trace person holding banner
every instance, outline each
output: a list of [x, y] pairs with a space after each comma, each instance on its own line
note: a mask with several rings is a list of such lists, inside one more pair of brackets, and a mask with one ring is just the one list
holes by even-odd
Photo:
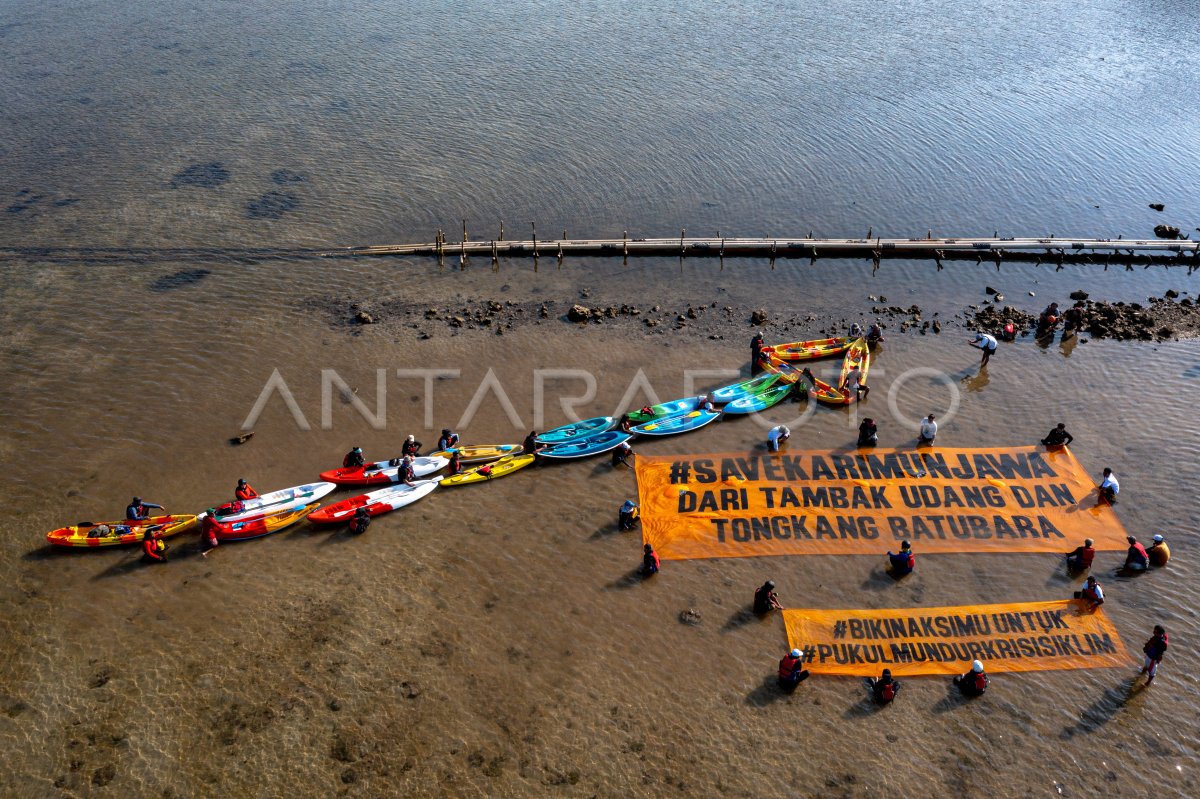
[[1099, 494], [1110, 504], [1115, 503], [1118, 494], [1120, 489], [1119, 483], [1111, 469], [1106, 467], [1102, 473], [1104, 479], [1098, 488]]
[[782, 609], [775, 590], [775, 585], [773, 581], [768, 580], [762, 586], [755, 590], [753, 600], [753, 612], [758, 615], [764, 615], [775, 609]]
[[920, 423], [920, 435], [918, 445], [933, 445], [937, 433], [938, 426], [935, 420], [935, 416], [931, 413]]
[[861, 447], [868, 446], [874, 446], [878, 444], [877, 426], [874, 420], [870, 418], [865, 418], [860, 425], [857, 446]]
[[803, 663], [804, 653], [799, 649], [793, 649], [779, 661], [778, 676], [778, 685], [785, 690], [794, 690], [798, 684], [810, 676], [810, 672], [803, 669]]
[[889, 559], [888, 572], [896, 579], [906, 576], [912, 572], [915, 566], [915, 556], [911, 549], [911, 543], [906, 540], [902, 542], [899, 553], [886, 552]]
[[1087, 607], [1086, 609], [1093, 612], [1105, 602], [1103, 591], [1101, 587], [1094, 576], [1089, 576], [1082, 590], [1074, 593], [1074, 598], [1082, 600]]
[[1090, 569], [1095, 556], [1094, 543], [1093, 539], [1087, 538], [1082, 546], [1078, 547], [1066, 556], [1066, 560], [1068, 571], [1076, 573], [1082, 572]]
[[619, 529], [623, 531], [633, 530], [637, 522], [639, 513], [638, 506], [631, 500], [627, 499], [623, 504], [619, 510]]
[[1146, 643], [1143, 649], [1145, 656], [1143, 668], [1139, 673], [1148, 675], [1146, 685], [1150, 685], [1156, 676], [1157, 669], [1168, 647], [1168, 637], [1162, 625], [1155, 625], [1152, 636]]
[[1053, 429], [1042, 439], [1040, 443], [1046, 446], [1055, 448], [1070, 445], [1073, 441], [1073, 436], [1066, 430], [1065, 423], [1060, 423]]
[[892, 678], [890, 669], [884, 669], [880, 678], [876, 679], [868, 678], [873, 700], [878, 704], [888, 704], [894, 699], [900, 688], [900, 682]]
[[984, 670], [984, 666], [980, 660], [974, 660], [970, 671], [963, 675], [955, 677], [953, 682], [960, 690], [962, 694], [968, 697], [977, 697], [982, 695], [986, 690], [989, 684], [989, 679]]
[[1149, 565], [1149, 556], [1144, 546], [1133, 536], [1127, 536], [1127, 541], [1129, 545], [1127, 552], [1127, 557], [1123, 569], [1128, 572], [1138, 572], [1147, 570]]
[[641, 572], [644, 577], [649, 577], [659, 572], [660, 568], [660, 561], [659, 557], [648, 542], [644, 547], [643, 564], [641, 568]]

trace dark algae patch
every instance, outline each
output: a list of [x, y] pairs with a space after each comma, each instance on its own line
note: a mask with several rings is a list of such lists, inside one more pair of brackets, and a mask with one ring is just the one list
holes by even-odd
[[187, 269], [160, 277], [151, 283], [150, 290], [156, 292], [165, 292], [185, 287], [199, 282], [211, 274], [210, 270], [204, 269]]
[[297, 208], [300, 204], [299, 198], [294, 195], [278, 191], [270, 191], [253, 200], [248, 201], [246, 205], [246, 217], [252, 219], [279, 219], [284, 214]]
[[192, 164], [176, 173], [171, 180], [172, 188], [188, 187], [215, 188], [223, 184], [229, 180], [231, 173], [219, 162], [202, 163]]
[[270, 177], [273, 183], [277, 185], [287, 185], [293, 183], [301, 183], [307, 181], [307, 176], [287, 169], [277, 169], [271, 173]]

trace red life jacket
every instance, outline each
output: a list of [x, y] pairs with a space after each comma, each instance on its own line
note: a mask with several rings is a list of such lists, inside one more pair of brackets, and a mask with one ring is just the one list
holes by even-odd
[[884, 685], [881, 691], [881, 698], [885, 701], [891, 701], [895, 695], [895, 681], [889, 682]]
[[788, 654], [781, 659], [779, 665], [778, 676], [783, 679], [791, 678], [796, 669], [802, 664], [802, 658], [795, 658]]
[[165, 548], [165, 544], [161, 540], [153, 538], [148, 538], [143, 541], [144, 554], [149, 557], [155, 560], [162, 560], [162, 557], [159, 553], [162, 548]]
[[235, 495], [238, 500], [246, 500], [255, 498], [259, 495], [248, 483], [244, 487], [240, 487], [235, 490]]
[[973, 672], [973, 686], [975, 690], [982, 693], [987, 688], [988, 682], [987, 675], [983, 672]]

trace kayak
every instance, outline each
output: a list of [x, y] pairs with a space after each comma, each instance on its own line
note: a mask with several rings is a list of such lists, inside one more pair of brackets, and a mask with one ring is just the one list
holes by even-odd
[[809, 395], [814, 399], [828, 404], [839, 405], [850, 405], [849, 393], [840, 390], [817, 378], [810, 372], [803, 376], [808, 384]]
[[843, 362], [839, 386], [845, 386], [847, 376], [851, 370], [857, 367], [861, 370], [860, 384], [866, 385], [870, 362], [869, 346], [864, 338], [858, 338], [847, 348]]
[[391, 486], [347, 499], [330, 505], [310, 513], [308, 517], [311, 522], [318, 524], [326, 524], [350, 521], [359, 507], [366, 507], [370, 516], [377, 516], [400, 508], [417, 501], [432, 492], [439, 485], [439, 480], [426, 480], [410, 486], [405, 484]]
[[[724, 406], [724, 412], [728, 414], [746, 414], [765, 410], [779, 403], [790, 394], [794, 386], [793, 382], [780, 382], [756, 393], [739, 398]], [[779, 375], [772, 375], [776, 377], [782, 377]]]
[[[340, 485], [381, 485], [401, 482], [399, 475], [400, 465], [391, 465], [391, 460], [368, 464], [363, 467], [344, 468], [327, 471], [320, 474], [321, 479]], [[449, 464], [449, 458], [438, 455], [415, 457], [413, 463], [414, 475], [419, 478], [435, 473]]]
[[315, 502], [298, 508], [290, 508], [263, 516], [229, 523], [219, 522], [215, 535], [219, 541], [232, 541], [247, 540], [264, 536], [281, 530], [301, 520], [316, 509], [319, 504]]
[[796, 342], [765, 347], [775, 359], [787, 361], [798, 361], [837, 356], [844, 352], [854, 339], [847, 337], [838, 337]]
[[648, 413], [644, 410], [633, 411], [626, 414], [626, 419], [628, 423], [635, 425], [641, 424], [665, 417], [693, 411], [698, 407], [704, 397], [698, 396], [661, 403], [650, 407]]
[[714, 421], [722, 415], [720, 411], [693, 410], [688, 412], [665, 417], [631, 427], [630, 431], [639, 435], [662, 436], [688, 432], [704, 426]]
[[532, 464], [535, 460], [535, 455], [518, 454], [506, 456], [492, 463], [483, 465], [457, 475], [442, 478], [441, 485], [446, 486], [453, 486], [486, 481], [507, 475]]
[[782, 380], [794, 382], [794, 377], [776, 372], [766, 372], [714, 390], [709, 396], [714, 404], [726, 404], [755, 395], [770, 388]]
[[523, 447], [518, 444], [503, 444], [501, 445], [469, 445], [431, 453], [429, 457], [444, 457], [449, 461], [452, 453], [459, 452], [460, 463], [483, 463], [496, 460], [509, 455], [519, 454]]
[[633, 437], [631, 433], [615, 430], [611, 430], [598, 433], [583, 439], [553, 445], [539, 451], [540, 456], [548, 458], [566, 459], [583, 457], [599, 454], [610, 451]]
[[613, 429], [617, 422], [613, 417], [595, 417], [559, 427], [538, 435], [535, 439], [538, 443], [555, 444], [569, 442], [581, 437], [586, 437]]
[[103, 547], [135, 544], [143, 541], [146, 532], [157, 532], [166, 537], [179, 533], [193, 526], [199, 517], [192, 515], [164, 515], [133, 521], [126, 520], [100, 523], [82, 522], [47, 533], [47, 541], [52, 545], [64, 547]]
[[[319, 482], [292, 487], [272, 492], [247, 500], [230, 502], [215, 508], [215, 514], [220, 522], [225, 523], [245, 520], [303, 506], [319, 500], [336, 489], [336, 484], [329, 482]], [[198, 518], [202, 520], [207, 516], [207, 512], [200, 514]]]

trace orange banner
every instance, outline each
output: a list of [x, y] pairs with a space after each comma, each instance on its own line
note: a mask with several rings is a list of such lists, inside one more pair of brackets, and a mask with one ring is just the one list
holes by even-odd
[[1109, 505], [1098, 499], [1094, 483], [1068, 450], [1048, 451], [1039, 446], [1012, 448], [830, 451], [662, 456], [637, 455], [636, 466], [644, 539], [665, 559], [828, 554], [881, 554], [908, 539], [916, 554], [954, 552], [1068, 552], [1090, 536], [1099, 550], [1126, 549], [1125, 530]]
[[1101, 611], [1082, 613], [1079, 601], [1060, 601], [952, 607], [869, 610], [832, 610], [786, 609], [782, 611], [790, 646], [804, 651], [806, 664], [816, 674], [875, 676], [888, 667], [894, 676], [966, 673], [976, 658], [982, 661], [987, 672], [1015, 672], [1062, 669], [1125, 667], [1131, 660], [1112, 623]]

